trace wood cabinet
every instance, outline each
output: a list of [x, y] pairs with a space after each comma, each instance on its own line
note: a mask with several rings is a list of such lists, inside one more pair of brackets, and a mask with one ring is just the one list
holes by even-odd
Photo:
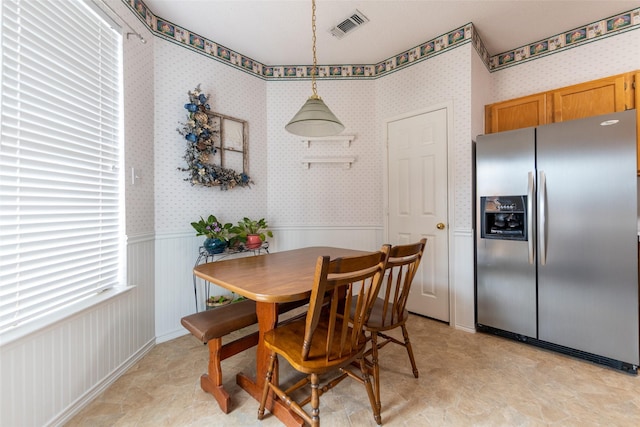
[[617, 112], [632, 108], [634, 103], [631, 97], [633, 90], [631, 81], [626, 81], [634, 75], [620, 75], [579, 84], [552, 91], [551, 95], [553, 100], [553, 122], [559, 122]]
[[[487, 121], [487, 128], [495, 132], [503, 131], [541, 125], [548, 123], [547, 115], [546, 94], [537, 94], [516, 99], [493, 104], [486, 109]], [[486, 133], [491, 133], [488, 129]]]
[[638, 169], [640, 176], [640, 109], [635, 107], [640, 105], [640, 70], [613, 76], [523, 97], [491, 104], [485, 106], [485, 134], [521, 128], [594, 116], [636, 108], [637, 113]]

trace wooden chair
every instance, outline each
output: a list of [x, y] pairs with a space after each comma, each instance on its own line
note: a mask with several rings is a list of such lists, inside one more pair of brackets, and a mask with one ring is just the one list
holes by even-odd
[[[327, 256], [319, 257], [316, 266], [314, 284], [306, 317], [276, 328], [264, 334], [264, 344], [272, 352], [257, 418], [263, 419], [270, 390], [292, 410], [312, 426], [320, 426], [319, 397], [348, 376], [365, 385], [376, 423], [381, 424], [380, 414], [376, 409], [375, 398], [364, 356], [367, 341], [363, 329], [380, 288], [390, 247], [386, 245], [381, 251], [362, 256], [331, 259]], [[286, 390], [271, 381], [277, 368], [278, 355], [284, 357], [293, 368], [307, 376]], [[291, 393], [310, 383], [312, 392], [296, 402]], [[336, 372], [322, 387], [319, 383], [319, 375]], [[359, 362], [360, 373], [352, 372], [349, 368], [352, 362]], [[309, 402], [311, 406], [310, 414], [302, 408]], [[350, 322], [350, 308], [353, 304], [353, 316]]]
[[[374, 387], [377, 410], [381, 412], [378, 350], [391, 342], [404, 346], [406, 349], [412, 366], [414, 377], [418, 378], [419, 374], [416, 364], [406, 326], [408, 315], [406, 305], [411, 285], [420, 263], [426, 244], [426, 238], [422, 238], [419, 242], [412, 244], [393, 246], [390, 251], [386, 267], [386, 278], [383, 292], [382, 288], [378, 297], [373, 305], [372, 311], [364, 328], [370, 335], [371, 347], [364, 355], [371, 356], [371, 360], [367, 360], [368, 365], [372, 368], [374, 380]], [[385, 334], [385, 332], [399, 327], [402, 331], [404, 342]], [[378, 337], [383, 337], [383, 341], [378, 342]]]

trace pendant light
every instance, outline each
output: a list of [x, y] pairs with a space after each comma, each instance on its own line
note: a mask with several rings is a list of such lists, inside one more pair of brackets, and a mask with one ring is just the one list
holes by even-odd
[[329, 109], [317, 93], [316, 79], [317, 69], [316, 46], [316, 7], [315, 0], [312, 0], [312, 17], [313, 67], [311, 72], [312, 82], [312, 94], [298, 112], [285, 127], [287, 131], [295, 135], [311, 137], [319, 137], [336, 135], [344, 130], [344, 126], [336, 116]]

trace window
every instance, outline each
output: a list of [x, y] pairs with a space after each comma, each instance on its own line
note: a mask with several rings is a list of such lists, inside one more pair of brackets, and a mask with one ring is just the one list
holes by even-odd
[[0, 334], [27, 321], [57, 312], [121, 283], [123, 272], [123, 237], [120, 159], [121, 63], [121, 33], [83, 1], [4, 0], [1, 5], [0, 60], [1, 73], [0, 118]]

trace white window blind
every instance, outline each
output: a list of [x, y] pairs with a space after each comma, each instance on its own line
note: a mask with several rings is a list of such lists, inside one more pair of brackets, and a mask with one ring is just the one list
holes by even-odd
[[0, 332], [31, 319], [59, 310], [118, 284], [121, 278], [121, 256], [120, 139], [121, 35], [82, 1], [3, 0], [0, 39], [1, 82], [0, 105]]

